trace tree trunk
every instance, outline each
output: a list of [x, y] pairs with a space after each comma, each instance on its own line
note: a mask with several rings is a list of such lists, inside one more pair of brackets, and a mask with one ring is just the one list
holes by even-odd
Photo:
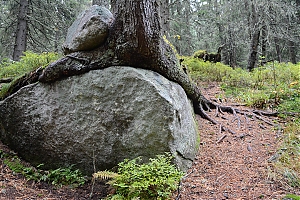
[[279, 43], [279, 39], [276, 37], [275, 36], [274, 40], [276, 52], [277, 61], [280, 62], [281, 62], [282, 58], [281, 60], [281, 52]]
[[29, 2], [29, 0], [20, 0], [19, 6], [20, 5], [18, 16], [17, 26], [15, 38], [15, 44], [13, 54], [13, 59], [14, 61], [18, 61], [23, 52], [26, 51], [27, 37], [27, 14]]
[[184, 3], [184, 19], [185, 27], [185, 31], [184, 35], [183, 32], [182, 34], [184, 37], [184, 41], [185, 45], [184, 55], [190, 55], [192, 52], [192, 43], [191, 38], [192, 40], [191, 27], [190, 23], [191, 13], [191, 4], [190, 0], [186, 0], [182, 3]]
[[248, 64], [247, 68], [250, 72], [251, 71], [254, 69], [257, 58], [257, 54], [259, 42], [260, 32], [258, 24], [258, 17], [255, 8], [254, 2], [252, 2], [251, 6], [252, 24], [251, 22], [252, 35], [250, 45], [250, 51], [248, 60]]
[[236, 63], [235, 46], [235, 42], [233, 38], [232, 27], [231, 25], [228, 25], [228, 44], [229, 46], [228, 51], [229, 49], [228, 54], [228, 63], [230, 66], [230, 67], [234, 68], [236, 67]]
[[298, 63], [296, 61], [296, 46], [295, 42], [291, 41], [288, 42], [289, 46], [289, 50], [290, 62], [294, 64]]
[[261, 31], [261, 49], [262, 53], [261, 54], [261, 65], [264, 65], [266, 62], [266, 58], [267, 54], [266, 56], [267, 46], [267, 29], [265, 24], [264, 24]]
[[250, 46], [250, 53], [248, 61], [248, 65], [247, 69], [250, 71], [251, 71], [255, 68], [255, 64], [257, 59], [257, 53], [259, 41], [260, 31], [258, 30], [256, 30], [253, 35], [252, 38]]
[[[121, 0], [112, 0], [112, 6], [113, 10], [117, 11], [115, 15], [116, 20], [113, 27], [113, 34], [111, 38], [109, 38], [111, 45], [115, 44], [115, 53], [118, 59], [126, 64], [132, 65], [137, 67], [141, 65], [146, 66], [147, 65], [152, 66], [153, 64], [164, 65], [176, 65], [176, 58], [172, 51], [165, 43], [162, 38], [161, 27], [159, 15], [158, 5], [156, 1], [138, 0], [127, 1]], [[164, 53], [171, 55], [168, 57], [164, 56]]]
[[169, 14], [170, 16], [169, 9], [169, 0], [159, 0], [160, 15], [162, 28], [162, 34], [166, 36], [168, 38], [170, 37], [169, 33], [170, 29], [170, 21], [169, 16], [170, 18]]

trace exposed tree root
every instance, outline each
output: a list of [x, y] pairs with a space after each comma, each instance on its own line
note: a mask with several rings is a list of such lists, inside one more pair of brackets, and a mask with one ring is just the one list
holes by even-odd
[[[221, 126], [220, 127], [220, 132], [225, 131], [229, 131], [232, 135], [236, 133], [230, 129], [217, 120], [215, 119], [219, 117], [232, 123], [236, 122], [237, 123], [237, 127], [240, 128], [241, 126], [241, 117], [243, 116], [245, 119], [245, 123], [247, 124], [250, 118], [259, 120], [267, 124], [275, 127], [279, 127], [279, 125], [269, 120], [264, 118], [265, 117], [269, 118], [270, 117], [276, 117], [281, 113], [277, 112], [269, 112], [261, 110], [253, 110], [249, 109], [245, 110], [241, 110], [237, 108], [230, 106], [226, 106], [220, 105], [212, 101], [208, 101], [205, 97], [199, 104], [195, 110], [196, 114], [198, 114], [203, 118], [211, 122], [212, 124]], [[222, 116], [226, 113], [228, 113], [233, 115], [233, 119], [229, 119]], [[214, 110], [215, 110], [215, 114], [212, 118], [208, 113], [213, 111]], [[296, 115], [300, 113], [283, 113], [285, 114], [292, 115]], [[195, 102], [194, 105], [195, 107]]]

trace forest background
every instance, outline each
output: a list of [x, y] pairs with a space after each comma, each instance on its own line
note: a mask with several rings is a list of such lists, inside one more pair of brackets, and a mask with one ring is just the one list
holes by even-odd
[[[218, 48], [222, 46], [222, 62], [234, 68], [239, 67], [250, 70], [268, 61], [272, 61], [297, 63], [300, 59], [300, 0], [177, 0], [156, 0], [160, 5], [160, 14], [162, 22], [163, 33], [174, 46], [180, 55], [191, 55], [197, 50], [206, 50], [210, 52], [216, 52]], [[46, 52], [56, 52], [61, 53], [61, 46], [65, 38], [68, 28], [81, 11], [93, 4], [98, 4], [110, 8], [110, 0], [49, 0], [45, 1], [37, 0], [1, 0], [0, 25], [0, 60], [11, 60], [18, 61], [24, 51], [29, 50], [37, 53]]]

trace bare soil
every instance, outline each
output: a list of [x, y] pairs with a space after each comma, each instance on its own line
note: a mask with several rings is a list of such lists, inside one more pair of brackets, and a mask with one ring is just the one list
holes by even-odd
[[[174, 193], [173, 200], [213, 200], [232, 199], [236, 200], [265, 199], [279, 200], [286, 194], [292, 193], [300, 195], [300, 189], [290, 187], [273, 173], [273, 164], [269, 159], [274, 155], [279, 146], [283, 132], [260, 120], [243, 116], [240, 116], [240, 124], [231, 114], [221, 113], [216, 119], [233, 132], [221, 132], [219, 125], [214, 125], [196, 115], [201, 139], [199, 152], [192, 166], [185, 176], [180, 184], [179, 190]], [[51, 200], [66, 199], [78, 200], [85, 199], [101, 199], [111, 192], [108, 187], [104, 182], [96, 182], [92, 193], [92, 183], [88, 182], [83, 186], [72, 188], [66, 186], [60, 187], [56, 187], [43, 182], [38, 183], [31, 181], [27, 181], [22, 175], [13, 173], [3, 162], [4, 158], [0, 158], [0, 200], [37, 199]], [[216, 99], [216, 95], [223, 93], [216, 83], [200, 83], [204, 86], [202, 91], [206, 97], [225, 105], [232, 105], [241, 109], [249, 109], [227, 99]], [[0, 150], [8, 152], [11, 151], [0, 142]], [[267, 118], [270, 120], [282, 121], [280, 119], [274, 118]], [[215, 113], [211, 112], [209, 116], [214, 116]]]

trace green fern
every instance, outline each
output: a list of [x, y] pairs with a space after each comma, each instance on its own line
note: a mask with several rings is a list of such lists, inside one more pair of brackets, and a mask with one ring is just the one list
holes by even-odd
[[110, 171], [106, 171], [106, 170], [104, 171], [99, 171], [93, 174], [93, 177], [94, 179], [103, 180], [113, 179], [117, 177], [118, 176], [120, 175], [118, 174]]

